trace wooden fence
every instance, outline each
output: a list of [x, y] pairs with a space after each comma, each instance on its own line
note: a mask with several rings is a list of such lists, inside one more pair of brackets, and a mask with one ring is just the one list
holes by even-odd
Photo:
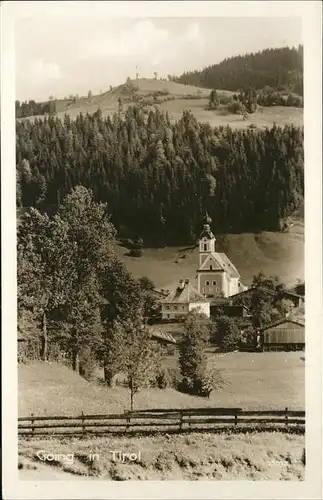
[[72, 435], [94, 435], [136, 433], [176, 433], [194, 431], [209, 431], [226, 428], [239, 430], [246, 429], [281, 428], [290, 431], [297, 428], [303, 431], [305, 427], [305, 411], [279, 410], [269, 410], [263, 411], [253, 410], [247, 411], [240, 408], [195, 408], [193, 409], [151, 409], [128, 412], [121, 414], [89, 415], [83, 413], [79, 416], [36, 416], [32, 414], [27, 417], [18, 418], [18, 436]]

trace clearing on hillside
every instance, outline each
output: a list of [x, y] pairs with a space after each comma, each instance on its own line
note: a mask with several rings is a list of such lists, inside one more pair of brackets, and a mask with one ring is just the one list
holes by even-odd
[[[80, 112], [92, 114], [100, 108], [104, 116], [111, 116], [118, 111], [119, 99], [122, 99], [123, 106], [122, 113], [126, 111], [127, 107], [140, 102], [146, 107], [157, 106], [164, 110], [167, 110], [171, 119], [176, 120], [180, 119], [184, 110], [190, 109], [198, 121], [209, 123], [213, 126], [229, 126], [233, 128], [246, 128], [250, 126], [263, 127], [272, 127], [274, 123], [281, 126], [291, 124], [298, 126], [303, 126], [303, 109], [291, 107], [262, 107], [246, 119], [239, 115], [228, 113], [226, 106], [221, 106], [216, 110], [208, 110], [208, 101], [211, 90], [182, 84], [166, 80], [159, 80], [142, 78], [137, 80], [131, 80], [127, 83], [113, 88], [109, 91], [90, 97], [82, 97], [74, 101], [70, 99], [60, 99], [56, 101], [57, 116], [62, 118], [66, 112], [74, 119]], [[228, 96], [234, 95], [231, 91], [217, 89], [218, 93]], [[31, 121], [36, 117], [30, 117]]]
[[[254, 275], [262, 271], [267, 275], [277, 275], [286, 286], [292, 285], [299, 279], [304, 280], [304, 223], [300, 220], [294, 222], [293, 226], [287, 232], [262, 232], [257, 234], [249, 233], [217, 235], [216, 247], [217, 251], [224, 252], [238, 269], [244, 284], [250, 285]], [[182, 278], [187, 278], [194, 282], [196, 275], [196, 271], [198, 267], [198, 248], [190, 247], [174, 247], [155, 249], [144, 249], [142, 257], [129, 257], [129, 251], [120, 245], [117, 249], [119, 254], [124, 260], [130, 272], [136, 277], [147, 276], [154, 282], [157, 288], [170, 288]]]

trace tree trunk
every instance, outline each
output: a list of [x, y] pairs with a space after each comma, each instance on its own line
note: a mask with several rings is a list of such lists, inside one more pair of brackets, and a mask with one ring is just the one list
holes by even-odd
[[132, 413], [133, 410], [133, 405], [134, 393], [132, 387], [130, 390], [130, 407]]
[[47, 361], [48, 359], [48, 344], [47, 325], [47, 321], [46, 312], [43, 312], [42, 319], [42, 337], [41, 354], [41, 358], [43, 361]]
[[72, 357], [72, 369], [78, 373], [79, 373], [79, 354], [77, 350], [73, 350]]
[[106, 384], [107, 384], [110, 388], [112, 384], [113, 374], [109, 369], [107, 365], [104, 364], [104, 380]]

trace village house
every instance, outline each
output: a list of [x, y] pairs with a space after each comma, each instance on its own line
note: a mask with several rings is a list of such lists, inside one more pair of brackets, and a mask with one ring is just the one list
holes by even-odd
[[161, 308], [162, 320], [181, 320], [185, 318], [189, 312], [195, 309], [209, 317], [210, 317], [210, 303], [191, 283], [188, 279], [185, 280], [181, 279], [177, 285], [170, 291], [166, 298], [161, 300]]

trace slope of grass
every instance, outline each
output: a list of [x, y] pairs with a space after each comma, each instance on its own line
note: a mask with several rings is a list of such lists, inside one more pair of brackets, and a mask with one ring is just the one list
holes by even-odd
[[[79, 113], [95, 113], [99, 107], [104, 116], [109, 116], [118, 111], [118, 98], [123, 99], [123, 112], [139, 98], [143, 98], [147, 106], [156, 105], [169, 112], [170, 118], [176, 120], [180, 118], [184, 110], [190, 109], [199, 121], [210, 123], [213, 126], [229, 126], [233, 128], [245, 128], [252, 124], [261, 127], [271, 127], [274, 123], [281, 125], [292, 123], [299, 126], [303, 125], [303, 112], [302, 108], [280, 107], [260, 108], [257, 112], [251, 115], [245, 120], [241, 116], [228, 113], [225, 106], [211, 112], [207, 109], [210, 89], [200, 88], [167, 81], [141, 78], [143, 79], [131, 80], [132, 89], [125, 84], [121, 85], [99, 95], [94, 96], [90, 99], [83, 97], [74, 102], [69, 99], [61, 99], [56, 102], [57, 116], [62, 118], [66, 112], [74, 119]], [[217, 89], [220, 94], [233, 95], [231, 91]], [[154, 100], [154, 94], [157, 92], [165, 94], [159, 97], [159, 101]]]
[[[262, 271], [267, 275], [276, 275], [280, 277], [281, 281], [287, 285], [292, 285], [299, 279], [304, 279], [304, 223], [298, 220], [288, 232], [264, 232], [257, 234], [250, 233], [234, 234], [217, 237], [216, 249], [225, 252], [239, 271], [243, 282], [249, 286], [254, 275]], [[119, 255], [124, 259], [129, 270], [136, 277], [147, 276], [155, 283], [156, 288], [168, 288], [172, 286], [182, 278], [187, 278], [194, 281], [196, 276], [196, 271], [198, 267], [198, 248], [171, 247], [162, 249], [144, 249], [142, 257], [138, 258], [128, 256], [128, 250], [122, 247], [118, 247]]]
[[[212, 392], [210, 398], [201, 398], [180, 393], [173, 389], [145, 389], [137, 394], [135, 400], [135, 408], [163, 408], [215, 406], [226, 407], [240, 407], [244, 409], [282, 409], [286, 407], [304, 410], [304, 363], [301, 359], [301, 354], [297, 352], [283, 353], [232, 353], [224, 355], [218, 355], [211, 352], [209, 356], [209, 363], [220, 371], [222, 382], [219, 387]], [[107, 413], [122, 412], [129, 407], [129, 391], [124, 387], [107, 388], [85, 380], [65, 366], [59, 364], [35, 362], [28, 365], [19, 365], [19, 400], [18, 407], [20, 416], [31, 415], [79, 415], [83, 411], [87, 413]], [[176, 360], [175, 356], [166, 360], [168, 366], [175, 366]]]
[[[136, 480], [285, 480], [304, 480], [304, 466], [302, 462], [302, 455], [304, 447], [304, 436], [262, 432], [257, 434], [199, 434], [193, 433], [189, 435], [109, 438], [99, 438], [79, 440], [75, 439], [60, 439], [29, 441], [20, 441], [19, 446], [19, 463], [21, 479], [66, 479], [71, 479], [72, 473], [75, 479]], [[37, 456], [39, 449], [48, 453], [72, 455], [66, 459], [62, 457], [54, 462], [41, 462]], [[112, 452], [118, 450], [125, 454], [135, 453], [138, 458], [131, 462], [126, 457], [123, 464]], [[96, 453], [95, 459], [91, 460], [90, 455]]]

